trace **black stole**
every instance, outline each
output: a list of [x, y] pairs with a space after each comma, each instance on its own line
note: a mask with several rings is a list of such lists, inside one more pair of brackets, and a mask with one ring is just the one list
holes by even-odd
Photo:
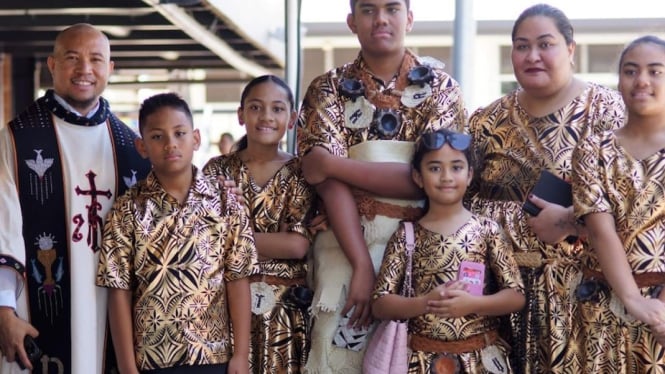
[[[85, 354], [71, 351], [71, 301], [69, 249], [70, 240], [87, 240], [92, 249], [99, 250], [97, 233], [101, 231], [103, 217], [78, 215], [69, 218], [65, 203], [64, 181], [58, 141], [52, 117], [54, 115], [72, 124], [83, 126], [107, 125], [110, 133], [115, 154], [116, 176], [116, 191], [96, 191], [94, 184], [94, 173], [87, 174], [90, 185], [87, 190], [78, 192], [89, 196], [91, 203], [88, 213], [97, 211], [96, 200], [97, 194], [113, 199], [126, 191], [131, 182], [145, 178], [150, 169], [150, 164], [138, 154], [134, 147], [135, 133], [110, 112], [107, 100], [100, 98], [99, 110], [90, 118], [82, 117], [67, 110], [55, 100], [53, 91], [49, 90], [8, 125], [13, 138], [16, 150], [17, 185], [23, 218], [23, 233], [26, 249], [26, 261], [25, 268], [14, 260], [9, 264], [22, 274], [25, 270], [31, 323], [41, 332], [36, 341], [46, 356], [56, 357], [62, 361], [65, 373], [71, 373], [71, 354]], [[83, 219], [90, 230], [87, 238], [77, 231], [73, 233], [74, 238], [68, 238], [67, 223], [71, 219], [70, 224], [80, 228]], [[104, 366], [106, 371], [116, 364], [110, 339], [106, 339], [107, 355]], [[41, 358], [49, 367], [49, 373], [56, 369], [56, 364], [49, 364], [45, 357]], [[43, 373], [40, 362], [35, 369], [35, 373]], [[97, 329], [99, 326], [81, 326], [86, 329]], [[85, 146], [86, 139], [81, 139], [81, 147]], [[77, 152], [74, 148], [65, 152]]]

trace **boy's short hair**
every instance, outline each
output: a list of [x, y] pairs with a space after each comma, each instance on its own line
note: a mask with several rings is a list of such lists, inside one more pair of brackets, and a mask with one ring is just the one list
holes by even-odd
[[[350, 0], [350, 5], [351, 11], [353, 14], [355, 10], [355, 6], [358, 1], [359, 0]], [[407, 10], [410, 9], [410, 0], [403, 0], [406, 6]]]
[[167, 93], [163, 93], [154, 95], [144, 100], [139, 111], [139, 132], [143, 135], [143, 130], [146, 124], [147, 117], [163, 107], [169, 107], [182, 112], [186, 114], [193, 127], [193, 117], [190, 109], [186, 101], [181, 98], [178, 94], [171, 92]]

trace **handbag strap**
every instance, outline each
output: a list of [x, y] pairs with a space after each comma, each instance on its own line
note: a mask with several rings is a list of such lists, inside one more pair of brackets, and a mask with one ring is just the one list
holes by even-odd
[[414, 230], [412, 222], [403, 222], [404, 227], [405, 231], [406, 241], [406, 250], [407, 262], [404, 280], [402, 285], [401, 294], [402, 296], [409, 297], [413, 296], [412, 281], [412, 257], [415, 247]]

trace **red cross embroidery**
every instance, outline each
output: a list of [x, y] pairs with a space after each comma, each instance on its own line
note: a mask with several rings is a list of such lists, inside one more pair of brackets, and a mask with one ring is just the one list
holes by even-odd
[[[111, 198], [112, 194], [110, 190], [105, 191], [96, 189], [95, 180], [96, 175], [93, 171], [89, 171], [86, 175], [88, 178], [90, 189], [88, 190], [83, 190], [78, 186], [76, 186], [75, 190], [78, 195], [89, 195], [91, 198], [90, 205], [86, 205], [88, 226], [87, 243], [90, 248], [96, 253], [100, 248], [100, 244], [99, 244], [102, 233], [102, 218], [98, 212], [102, 208], [101, 203], [97, 200], [97, 196], [104, 196], [109, 199]], [[73, 218], [73, 221], [76, 227], [72, 236], [73, 241], [77, 242], [82, 239], [82, 235], [79, 230], [85, 221], [80, 213]]]

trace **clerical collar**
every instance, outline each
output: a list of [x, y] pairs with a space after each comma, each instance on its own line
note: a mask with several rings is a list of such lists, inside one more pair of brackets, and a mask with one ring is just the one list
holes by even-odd
[[63, 107], [74, 114], [75, 114], [82, 117], [90, 118], [95, 114], [99, 107], [99, 102], [97, 102], [96, 106], [91, 110], [90, 110], [86, 116], [82, 116], [80, 112], [79, 112], [75, 109], [60, 96], [56, 93], [54, 92], [53, 97], [54, 95], [54, 99], [58, 101]]
[[96, 107], [89, 112], [87, 116], [82, 116], [70, 105], [61, 97], [55, 94], [54, 90], [48, 89], [44, 97], [44, 101], [50, 111], [60, 118], [61, 118], [69, 123], [82, 126], [94, 126], [106, 121], [109, 112], [108, 107], [108, 103], [104, 98], [100, 97]]

